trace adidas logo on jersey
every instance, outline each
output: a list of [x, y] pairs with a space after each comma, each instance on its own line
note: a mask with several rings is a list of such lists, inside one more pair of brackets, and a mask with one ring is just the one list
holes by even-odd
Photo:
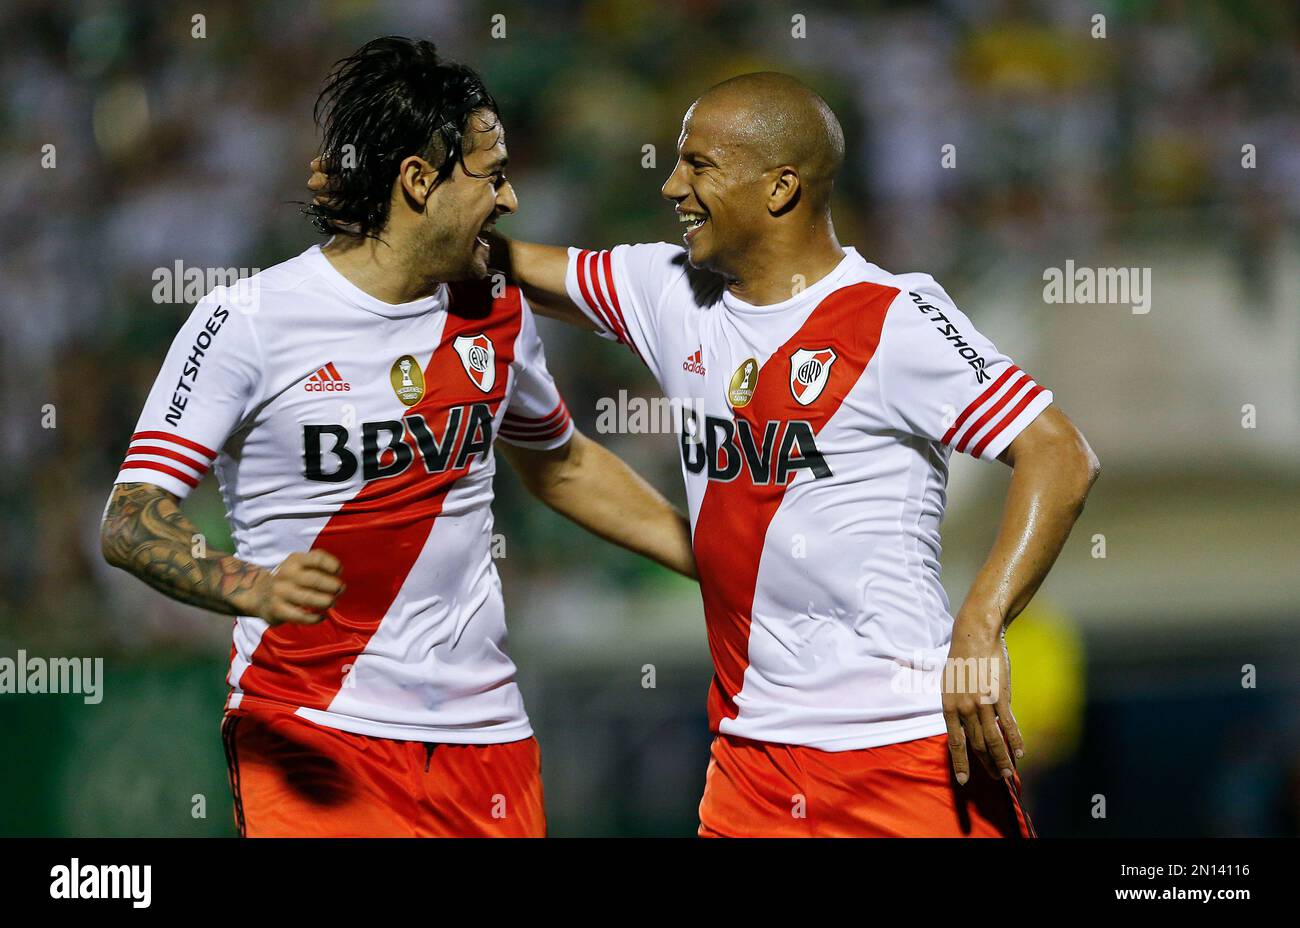
[[682, 366], [685, 371], [703, 376], [707, 373], [702, 360], [702, 348], [698, 349], [684, 361]]
[[348, 392], [351, 388], [350, 382], [344, 381], [332, 361], [318, 370], [307, 379], [303, 388], [308, 392]]

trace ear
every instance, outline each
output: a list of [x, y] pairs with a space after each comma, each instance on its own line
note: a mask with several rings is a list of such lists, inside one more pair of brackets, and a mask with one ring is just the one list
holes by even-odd
[[801, 189], [801, 183], [798, 173], [793, 167], [784, 166], [775, 170], [775, 176], [771, 182], [768, 199], [768, 210], [773, 215], [779, 215], [791, 209], [798, 201]]
[[424, 159], [417, 156], [409, 156], [400, 163], [398, 182], [405, 195], [422, 208], [437, 184], [437, 173]]

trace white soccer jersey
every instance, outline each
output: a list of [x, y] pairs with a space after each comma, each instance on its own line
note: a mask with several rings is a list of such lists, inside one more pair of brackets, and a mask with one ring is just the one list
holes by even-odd
[[759, 308], [722, 292], [715, 278], [691, 270], [682, 247], [651, 243], [598, 252], [570, 250], [567, 290], [604, 336], [626, 344], [645, 361], [668, 397], [685, 407], [680, 444], [715, 676], [708, 700], [712, 730], [757, 740], [847, 751], [944, 733], [938, 677], [950, 643], [952, 619], [940, 576], [940, 529], [951, 448], [992, 460], [1051, 402], [1053, 396], [998, 352], [927, 274], [892, 275], [862, 259], [852, 247], [831, 274], [784, 302]]
[[385, 304], [353, 286], [316, 247], [228, 291], [219, 289], [202, 300], [176, 337], [145, 406], [116, 482], [148, 482], [183, 497], [214, 466], [240, 559], [271, 568], [293, 552], [322, 548], [340, 559], [346, 589], [320, 624], [271, 626], [256, 617], [235, 619], [230, 705], [289, 707], [313, 722], [366, 735], [435, 742], [492, 743], [523, 739], [532, 733], [504, 644], [506, 632], [499, 579], [490, 552], [494, 437], [540, 449], [563, 445], [573, 434], [569, 414], [547, 369], [531, 312], [515, 287], [493, 298], [488, 282], [445, 286], [431, 297], [400, 305]]

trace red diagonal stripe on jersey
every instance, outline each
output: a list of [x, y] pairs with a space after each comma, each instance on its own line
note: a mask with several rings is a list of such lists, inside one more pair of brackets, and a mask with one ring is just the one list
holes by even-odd
[[[284, 624], [267, 629], [237, 685], [248, 694], [302, 707], [326, 710], [345, 681], [344, 669], [360, 656], [394, 603], [426, 543], [448, 493], [473, 465], [428, 475], [410, 438], [406, 437], [416, 456], [410, 468], [398, 476], [369, 482], [331, 517], [311, 546], [340, 558], [346, 590], [320, 623], [313, 625]], [[422, 414], [434, 434], [443, 434], [451, 407], [486, 401], [494, 417], [504, 397], [522, 312], [518, 290], [510, 286], [492, 305], [491, 315], [449, 312], [441, 339], [425, 370], [426, 395], [403, 415]], [[457, 336], [486, 332], [496, 345], [497, 368], [493, 391], [485, 395], [468, 381], [452, 343]], [[459, 287], [453, 298], [453, 310], [459, 305]]]
[[322, 370], [326, 371], [335, 382], [342, 382], [343, 379], [337, 370], [333, 362], [329, 362]]
[[1012, 364], [979, 396], [964, 409], [941, 439], [942, 444], [950, 444], [953, 438], [969, 416], [995, 394], [1009, 378], [1020, 370], [1016, 365]]
[[[747, 468], [734, 481], [709, 481], [696, 522], [693, 541], [700, 576], [709, 643], [715, 671], [708, 702], [711, 729], [716, 732], [721, 719], [737, 717], [736, 701], [748, 663], [748, 644], [759, 566], [768, 527], [785, 497], [786, 485], [755, 485]], [[858, 381], [875, 352], [887, 310], [899, 290], [865, 282], [837, 290], [823, 300], [788, 342], [771, 355], [759, 374], [752, 401], [734, 412], [737, 419], [746, 419], [756, 435], [762, 435], [768, 420], [804, 420], [818, 433]], [[839, 356], [820, 397], [809, 407], [800, 406], [790, 393], [788, 371], [789, 355], [808, 344], [833, 347]]]
[[139, 439], [162, 440], [177, 444], [203, 454], [212, 460], [216, 458], [217, 452], [195, 442], [174, 434], [161, 431], [144, 431], [135, 433], [131, 436], [130, 441], [134, 442]]

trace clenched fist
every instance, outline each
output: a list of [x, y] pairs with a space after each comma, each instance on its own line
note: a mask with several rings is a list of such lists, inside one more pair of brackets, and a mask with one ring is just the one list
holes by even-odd
[[273, 626], [286, 622], [300, 624], [316, 624], [322, 620], [324, 612], [332, 607], [346, 587], [340, 578], [342, 564], [336, 557], [321, 549], [305, 552], [295, 552], [287, 557], [272, 571], [264, 572], [255, 585], [257, 615]]

